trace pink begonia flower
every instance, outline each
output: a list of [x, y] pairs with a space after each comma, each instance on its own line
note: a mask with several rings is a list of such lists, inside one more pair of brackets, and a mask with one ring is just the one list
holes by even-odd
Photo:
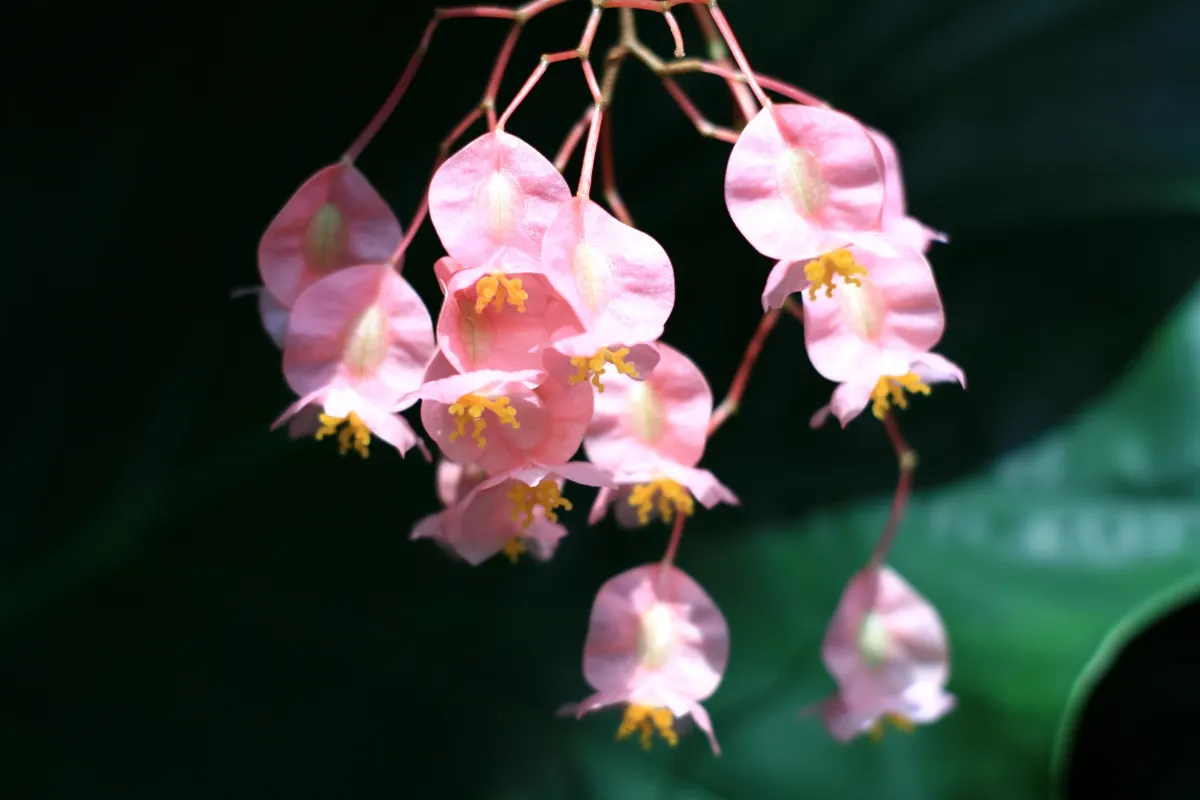
[[[647, 379], [639, 383], [618, 375], [608, 382], [606, 393], [596, 395], [594, 414], [583, 445], [589, 461], [612, 472], [620, 490], [600, 490], [588, 519], [592, 524], [602, 519], [612, 501], [619, 499], [636, 510], [639, 524], [647, 524], [654, 515], [670, 522], [676, 512], [689, 516], [693, 510], [693, 497], [708, 509], [720, 502], [737, 504], [737, 498], [709, 471], [695, 468], [703, 455], [713, 406], [712, 390], [699, 367], [681, 352], [662, 342], [656, 343], [661, 360]], [[623, 524], [631, 518], [620, 512], [617, 520]]]
[[725, 179], [725, 199], [732, 221], [752, 246], [765, 256], [790, 261], [813, 259], [827, 252], [856, 244], [887, 252], [890, 248], [881, 233], [884, 187], [882, 158], [863, 125], [851, 117], [832, 109], [794, 104], [778, 104], [761, 110], [742, 131], [730, 154]]
[[450, 276], [445, 289], [445, 298], [437, 320], [437, 338], [439, 349], [457, 370], [464, 372], [480, 369], [518, 370], [523, 369], [540, 369], [544, 366], [543, 351], [556, 342], [581, 333], [583, 328], [576, 314], [551, 283], [547, 276], [538, 272], [498, 272], [487, 267], [458, 270]]
[[284, 377], [299, 399], [282, 414], [273, 427], [282, 424], [310, 404], [319, 404], [323, 410], [316, 439], [337, 433], [342, 453], [352, 448], [365, 457], [372, 433], [396, 447], [402, 455], [416, 445], [429, 457], [423, 443], [404, 420], [394, 413], [398, 400], [416, 390], [434, 353], [432, 321], [417, 292], [391, 267], [385, 264], [352, 266], [319, 279], [297, 299], [292, 309], [283, 357]]
[[653, 563], [628, 570], [607, 581], [599, 590], [593, 604], [583, 658], [583, 673], [595, 693], [578, 704], [563, 708], [579, 716], [615, 704], [627, 704], [616, 738], [623, 739], [639, 732], [642, 746], [649, 750], [655, 731], [672, 747], [679, 741], [674, 722], [690, 716], [707, 735], [714, 753], [721, 753], [707, 712], [701, 704], [718, 688], [728, 661], [729, 631], [724, 617], [711, 597], [689, 576], [677, 567]]
[[533, 370], [511, 371], [480, 370], [464, 373], [457, 373], [444, 356], [438, 354], [430, 365], [420, 389], [422, 424], [448, 459], [465, 464], [476, 464], [489, 474], [506, 472], [532, 464], [558, 465], [568, 462], [577, 452], [592, 415], [593, 399], [590, 387], [579, 385], [572, 386], [561, 380], [547, 380], [545, 372]]
[[810, 427], [817, 428], [823, 425], [831, 414], [838, 419], [843, 428], [870, 404], [875, 418], [883, 420], [893, 405], [906, 410], [908, 402], [905, 392], [927, 395], [931, 393], [930, 384], [955, 382], [966, 389], [965, 375], [960, 367], [937, 353], [913, 353], [889, 352], [872, 364], [866, 364], [856, 373], [833, 390], [830, 403], [817, 410], [810, 419]]
[[947, 639], [943, 624], [935, 609], [891, 568], [871, 566], [855, 575], [849, 582], [828, 627], [822, 647], [823, 661], [840, 688], [837, 694], [817, 707], [827, 728], [836, 739], [845, 742], [867, 731], [877, 738], [882, 735], [885, 720], [907, 730], [915, 723], [931, 723], [953, 709], [955, 698], [944, 690], [949, 674]]
[[541, 256], [543, 236], [562, 204], [572, 196], [563, 177], [549, 160], [529, 144], [507, 132], [493, 131], [477, 138], [450, 157], [434, 174], [428, 191], [430, 219], [446, 251], [452, 260], [467, 268], [490, 265], [503, 272], [537, 270]]
[[381, 263], [389, 258], [402, 239], [400, 223], [380, 195], [353, 165], [341, 162], [319, 170], [292, 196], [265, 231], [258, 248], [258, 262], [260, 274], [268, 290], [285, 307], [291, 307], [303, 291], [323, 276], [348, 266]]
[[447, 291], [447, 286], [452, 276], [463, 269], [463, 266], [449, 256], [444, 256], [436, 261], [434, 265], [434, 272], [439, 284], [439, 287], [444, 295]]
[[478, 483], [443, 511], [426, 517], [419, 521], [412, 531], [411, 539], [430, 538], [475, 566], [502, 552], [515, 563], [521, 553], [529, 551], [540, 560], [548, 560], [567, 531], [558, 521], [557, 510], [572, 510], [572, 503], [562, 496], [564, 481], [568, 480], [586, 485], [603, 486], [611, 483], [607, 475], [592, 465], [581, 462], [571, 462], [550, 468], [540, 466], [523, 468], [495, 475]]
[[892, 141], [881, 132], [868, 127], [867, 131], [876, 145], [882, 157], [884, 173], [884, 198], [882, 214], [882, 228], [885, 235], [898, 245], [926, 253], [933, 241], [948, 242], [948, 237], [944, 234], [931, 229], [907, 214], [905, 192], [898, 153]]
[[603, 392], [600, 376], [610, 363], [618, 373], [640, 380], [647, 378], [659, 358], [653, 343], [660, 335], [673, 307], [675, 292], [673, 267], [665, 250], [650, 236], [619, 221], [596, 203], [586, 198], [573, 198], [563, 206], [544, 237], [540, 267], [579, 318], [585, 332], [553, 343], [554, 349], [569, 358], [577, 373], [570, 378], [573, 383], [590, 379]]

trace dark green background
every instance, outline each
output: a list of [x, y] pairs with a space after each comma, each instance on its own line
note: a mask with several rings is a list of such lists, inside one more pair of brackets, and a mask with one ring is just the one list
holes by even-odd
[[[425, 2], [261, 3], [124, 7], [90, 3], [19, 3], [7, 9], [1, 198], [6, 283], [0, 301], [10, 367], [0, 528], [0, 792], [11, 798], [378, 797], [697, 799], [852, 798], [1042, 798], [1051, 791], [1052, 763], [1073, 796], [1194, 797], [1200, 789], [1195, 730], [1198, 616], [1187, 584], [1200, 564], [1200, 232], [1200, 6], [1191, 1], [1014, 0], [731, 0], [724, 5], [758, 69], [795, 81], [889, 133], [903, 154], [913, 212], [954, 240], [931, 253], [949, 315], [942, 351], [967, 369], [970, 391], [941, 387], [902, 418], [922, 461], [916, 494], [893, 563], [942, 609], [952, 638], [958, 711], [933, 728], [842, 748], [794, 711], [830, 691], [816, 648], [842, 584], [867, 555], [894, 479], [894, 458], [872, 419], [810, 433], [804, 423], [831, 388], [808, 367], [800, 328], [786, 320], [768, 343], [740, 414], [714, 440], [705, 461], [745, 502], [699, 515], [688, 529], [678, 562], [708, 588], [729, 616], [734, 646], [727, 678], [709, 706], [726, 755], [714, 761], [698, 736], [648, 754], [612, 739], [616, 716], [560, 721], [554, 709], [586, 694], [578, 662], [592, 593], [607, 576], [660, 555], [665, 533], [585, 529], [581, 510], [552, 565], [465, 567], [406, 534], [435, 505], [430, 467], [379, 448], [367, 463], [265, 429], [290, 398], [250, 300], [229, 301], [229, 290], [257, 282], [253, 253], [264, 226], [306, 176], [338, 157], [389, 90], [429, 14]], [[636, 219], [672, 253], [680, 290], [666, 339], [694, 357], [722, 393], [756, 322], [768, 263], [740, 240], [721, 205], [725, 145], [697, 138], [651, 76], [631, 63], [614, 107], [620, 185]], [[404, 219], [417, 202], [438, 139], [480, 95], [504, 22], [449, 22], [408, 99], [359, 164]], [[576, 69], [560, 67], [512, 121], [513, 132], [552, 150], [587, 99]], [[576, 1], [531, 25], [502, 96], [508, 98], [542, 51], [573, 46], [588, 6]], [[428, 229], [415, 240], [404, 274], [434, 303], [436, 242]], [[729, 110], [720, 82], [700, 76], [684, 83], [715, 117]], [[666, 52], [661, 21], [645, 16], [646, 38]], [[1123, 649], [1166, 606], [1176, 612]]]

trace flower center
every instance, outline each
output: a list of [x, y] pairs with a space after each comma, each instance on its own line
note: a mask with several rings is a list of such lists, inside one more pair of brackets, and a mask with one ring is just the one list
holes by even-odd
[[872, 410], [875, 417], [881, 420], [885, 418], [892, 404], [901, 409], [907, 409], [908, 403], [905, 391], [929, 395], [931, 391], [930, 387], [923, 382], [917, 374], [910, 372], [900, 376], [885, 376], [880, 378], [871, 393], [872, 405]]
[[876, 719], [869, 732], [871, 737], [874, 741], [881, 741], [885, 730], [885, 723], [889, 723], [894, 727], [904, 733], [911, 733], [914, 729], [914, 723], [906, 717], [898, 713], [887, 712]]
[[812, 283], [808, 290], [810, 301], [815, 301], [817, 292], [821, 287], [825, 288], [826, 297], [832, 297], [834, 290], [834, 278], [839, 275], [845, 285], [861, 286], [860, 280], [854, 276], [867, 274], [866, 268], [859, 264], [847, 249], [839, 249], [822, 255], [806, 264], [804, 268], [806, 277]]
[[[534, 511], [541, 506], [545, 519], [551, 522], [558, 522], [558, 516], [555, 509], [571, 510], [573, 506], [570, 501], [562, 497], [560, 489], [556, 481], [549, 479], [543, 479], [535, 486], [529, 486], [519, 481], [508, 492], [506, 496], [512, 503], [511, 519], [515, 522], [519, 522], [523, 529], [529, 528], [535, 518]], [[523, 514], [525, 519], [519, 519]]]
[[[664, 522], [671, 522], [676, 512], [690, 517], [694, 510], [694, 500], [686, 488], [676, 481], [666, 478], [657, 478], [649, 482], [635, 485], [627, 502], [637, 510], [639, 522], [644, 525], [649, 523], [651, 514], [656, 506], [660, 516]], [[654, 502], [657, 494], [657, 503]]]
[[[339, 447], [339, 453], [344, 456], [353, 448], [362, 457], [366, 459], [369, 455], [368, 445], [371, 439], [369, 429], [352, 410], [345, 418], [331, 416], [323, 413], [318, 416], [321, 426], [314, 434], [314, 438], [319, 441], [336, 433], [338, 437]], [[342, 425], [340, 432], [337, 430]]]
[[600, 381], [600, 377], [608, 364], [612, 364], [619, 373], [637, 379], [639, 375], [634, 366], [623, 361], [629, 352], [629, 348], [621, 348], [615, 351], [605, 348], [599, 348], [593, 357], [577, 356], [571, 358], [571, 365], [577, 369], [577, 373], [569, 377], [569, 384], [574, 385], [590, 378], [597, 391], [604, 392], [604, 387]]
[[663, 666], [670, 657], [675, 638], [672, 611], [666, 604], [657, 603], [640, 616], [637, 640], [637, 656], [643, 666], [653, 669]]
[[808, 151], [797, 147], [791, 147], [783, 153], [776, 165], [781, 187], [799, 214], [805, 217], [813, 217], [823, 209], [827, 198], [828, 188], [820, 173], [816, 160]]
[[876, 669], [882, 665], [886, 657], [890, 638], [885, 624], [881, 615], [870, 611], [865, 616], [860, 627], [858, 639], [858, 646], [860, 654], [865, 664], [872, 669]]
[[678, 736], [673, 729], [673, 716], [669, 709], [632, 704], [626, 708], [615, 738], [619, 740], [627, 739], [636, 732], [640, 733], [640, 742], [643, 750], [650, 750], [653, 742], [653, 736], [656, 731], [672, 748], [678, 744]]
[[347, 233], [341, 211], [330, 203], [325, 203], [309, 221], [305, 234], [306, 253], [311, 264], [320, 271], [326, 271], [336, 266], [347, 246]]
[[509, 279], [502, 273], [497, 272], [482, 278], [475, 284], [477, 297], [474, 308], [476, 314], [481, 314], [490, 303], [496, 312], [503, 311], [505, 303], [514, 306], [519, 313], [524, 313], [525, 309], [524, 303], [528, 298], [528, 293], [523, 290], [521, 279]]
[[473, 425], [472, 437], [481, 449], [486, 445], [486, 440], [482, 435], [487, 423], [483, 416], [484, 411], [491, 411], [501, 424], [505, 424], [515, 429], [521, 427], [516, 418], [516, 409], [510, 405], [510, 399], [506, 396], [500, 396], [493, 399], [477, 394], [472, 393], [461, 396], [454, 404], [449, 406], [449, 412], [456, 422], [456, 430], [449, 435], [451, 443], [466, 433], [466, 425], [469, 418]]

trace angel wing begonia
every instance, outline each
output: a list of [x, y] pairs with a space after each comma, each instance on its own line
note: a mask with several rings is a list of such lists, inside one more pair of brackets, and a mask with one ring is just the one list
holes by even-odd
[[440, 353], [431, 364], [418, 393], [422, 400], [421, 416], [424, 427], [448, 458], [464, 464], [476, 464], [491, 475], [534, 464], [554, 466], [567, 463], [578, 450], [592, 414], [593, 398], [589, 387], [548, 379], [545, 372], [533, 370], [511, 371], [481, 370], [458, 374]]
[[[608, 392], [596, 395], [594, 413], [583, 445], [590, 462], [613, 472], [618, 490], [600, 490], [588, 520], [594, 524], [602, 518], [611, 504], [618, 500], [636, 511], [638, 524], [647, 524], [654, 515], [670, 522], [675, 513], [692, 514], [694, 498], [707, 508], [721, 502], [736, 504], [738, 499], [710, 471], [696, 468], [704, 452], [713, 405], [712, 391], [699, 367], [681, 352], [663, 342], [657, 342], [660, 361], [646, 381], [636, 382], [619, 375], [608, 382]], [[619, 505], [616, 519], [624, 525], [633, 522]]]
[[949, 674], [947, 636], [936, 609], [891, 568], [870, 566], [850, 579], [827, 630], [822, 646], [823, 661], [840, 688], [837, 695], [821, 703], [817, 708], [828, 730], [837, 740], [846, 741], [866, 732], [881, 736], [885, 720], [907, 730], [915, 723], [930, 723], [952, 710], [956, 699], [944, 690]]
[[553, 348], [569, 358], [577, 373], [569, 379], [574, 383], [590, 379], [600, 392], [604, 388], [600, 378], [609, 364], [618, 372], [640, 381], [648, 376], [659, 359], [653, 343], [660, 335], [674, 305], [674, 270], [666, 251], [650, 236], [621, 222], [590, 199], [574, 198], [564, 205], [546, 233], [541, 256], [541, 268], [581, 321], [584, 333], [554, 341]]
[[286, 308], [290, 308], [303, 291], [323, 276], [349, 266], [385, 262], [403, 238], [400, 223], [383, 199], [357, 168], [348, 163], [340, 162], [321, 169], [307, 180], [282, 208], [264, 233], [258, 248], [259, 272], [268, 291]]
[[725, 199], [732, 221], [750, 244], [765, 256], [783, 260], [806, 260], [855, 243], [885, 250], [889, 248], [881, 235], [884, 190], [882, 158], [864, 127], [852, 117], [832, 109], [794, 104], [778, 104], [762, 109], [742, 131], [730, 154], [725, 177]]
[[566, 707], [578, 716], [612, 705], [625, 704], [624, 715], [616, 736], [623, 739], [637, 733], [644, 748], [650, 748], [655, 732], [672, 747], [679, 741], [675, 721], [691, 717], [708, 738], [714, 754], [720, 752], [710, 719], [701, 702], [711, 696], [721, 681], [728, 660], [729, 634], [725, 618], [711, 597], [687, 574], [675, 567], [655, 563], [637, 567], [613, 577], [599, 589], [592, 608], [583, 658], [583, 675], [595, 692], [577, 705]]
[[425, 447], [403, 419], [394, 413], [399, 400], [416, 390], [434, 353], [432, 319], [415, 290], [387, 263], [350, 267], [325, 276], [306, 289], [293, 305], [284, 349], [283, 372], [290, 387], [300, 397], [274, 424], [280, 425], [311, 403], [322, 406], [321, 428], [316, 431], [316, 439], [337, 433], [343, 454], [353, 448], [365, 457], [371, 434], [389, 442], [403, 454], [413, 446]]
[[572, 462], [551, 468], [536, 466], [507, 471], [482, 480], [444, 510], [420, 520], [412, 531], [411, 539], [431, 538], [473, 565], [477, 565], [502, 552], [515, 563], [521, 553], [530, 551], [540, 560], [549, 560], [566, 530], [558, 521], [558, 510], [572, 510], [572, 504], [563, 494], [566, 480], [593, 486], [611, 485], [609, 477], [589, 463]]

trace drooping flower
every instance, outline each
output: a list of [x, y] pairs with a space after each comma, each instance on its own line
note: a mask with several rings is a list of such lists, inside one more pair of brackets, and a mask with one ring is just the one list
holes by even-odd
[[831, 414], [837, 418], [843, 428], [870, 404], [875, 417], [883, 421], [892, 407], [906, 409], [908, 404], [907, 393], [931, 394], [931, 384], [956, 382], [965, 389], [966, 381], [962, 368], [937, 353], [890, 352], [875, 362], [865, 365], [833, 390], [830, 403], [817, 410], [810, 419], [810, 427], [817, 428], [823, 425]]
[[868, 132], [882, 156], [884, 179], [884, 198], [882, 216], [882, 228], [885, 235], [896, 244], [925, 253], [933, 241], [948, 242], [947, 236], [930, 228], [907, 214], [906, 197], [898, 153], [893, 142], [884, 134], [868, 127]]
[[395, 446], [403, 454], [413, 446], [425, 447], [406, 422], [395, 413], [399, 400], [417, 390], [434, 352], [432, 321], [417, 292], [388, 264], [372, 264], [346, 268], [326, 276], [311, 285], [293, 304], [283, 356], [283, 373], [289, 385], [300, 398], [274, 423], [277, 427], [311, 403], [323, 407], [316, 439], [336, 434], [343, 454], [352, 448], [365, 457], [372, 434]]
[[456, 369], [462, 372], [484, 369], [515, 370], [544, 368], [544, 350], [558, 341], [581, 333], [583, 328], [576, 314], [551, 283], [547, 276], [539, 272], [517, 271], [505, 273], [483, 267], [455, 271], [447, 280], [443, 305], [437, 320], [437, 337], [439, 349]]
[[476, 465], [463, 465], [445, 458], [440, 458], [437, 464], [435, 472], [435, 483], [437, 496], [444, 507], [454, 505], [488, 477], [485, 472]]
[[[691, 515], [694, 499], [709, 508], [720, 502], [736, 504], [738, 500], [710, 471], [696, 468], [703, 454], [713, 407], [712, 391], [699, 367], [681, 352], [662, 342], [655, 343], [661, 359], [646, 381], [636, 382], [619, 375], [608, 381], [606, 393], [596, 395], [594, 413], [583, 445], [591, 463], [613, 472], [618, 490], [600, 490], [589, 518], [593, 524], [602, 518], [613, 501], [619, 500], [636, 511], [638, 524], [647, 524], [653, 516], [670, 522], [675, 513]], [[632, 521], [618, 509], [618, 522]]]
[[433, 176], [429, 189], [429, 212], [431, 221], [450, 258], [465, 268], [489, 266], [501, 272], [536, 270], [540, 261], [544, 234], [561, 207], [572, 195], [562, 176], [550, 161], [533, 147], [517, 137], [503, 131], [494, 131], [476, 138], [445, 161]]
[[422, 400], [421, 416], [424, 427], [448, 458], [464, 464], [476, 464], [489, 474], [496, 474], [535, 464], [553, 466], [567, 463], [577, 452], [592, 415], [593, 397], [589, 387], [569, 384], [562, 380], [548, 380], [546, 372], [534, 370], [511, 371], [481, 370], [458, 374], [441, 353], [434, 359], [418, 392]]
[[827, 630], [822, 647], [823, 662], [839, 686], [838, 693], [817, 707], [828, 730], [837, 739], [845, 742], [865, 732], [881, 737], [885, 720], [902, 729], [934, 721], [953, 709], [955, 698], [944, 689], [949, 676], [947, 637], [941, 620], [934, 607], [891, 568], [870, 566], [850, 579]]
[[852, 117], [827, 108], [794, 104], [778, 104], [762, 109], [742, 131], [730, 154], [725, 179], [725, 199], [732, 221], [754, 248], [768, 257], [788, 261], [807, 260], [856, 243], [886, 252], [890, 248], [880, 234], [885, 192], [881, 158], [866, 129]]
[[558, 510], [571, 510], [572, 504], [563, 494], [565, 480], [593, 486], [610, 485], [608, 477], [592, 465], [581, 462], [572, 462], [551, 468], [529, 467], [502, 473], [485, 479], [476, 484], [444, 510], [420, 520], [412, 531], [411, 539], [431, 538], [474, 566], [502, 552], [515, 563], [522, 553], [529, 552], [541, 560], [548, 560], [567, 531], [558, 521]]
[[571, 382], [590, 380], [603, 392], [601, 376], [609, 364], [616, 372], [641, 381], [647, 377], [659, 359], [653, 346], [673, 308], [675, 291], [673, 267], [664, 249], [652, 237], [621, 222], [588, 198], [574, 198], [562, 205], [543, 242], [540, 267], [576, 314], [585, 332], [556, 341], [553, 348], [568, 358], [576, 371]]
[[599, 590], [592, 608], [583, 659], [583, 673], [594, 693], [572, 708], [578, 716], [611, 705], [622, 704], [626, 707], [616, 738], [623, 739], [637, 733], [644, 748], [650, 748], [655, 732], [672, 747], [679, 741], [674, 721], [690, 716], [707, 735], [714, 753], [720, 754], [709, 715], [701, 703], [717, 689], [728, 661], [729, 635], [725, 619], [713, 600], [691, 577], [676, 567], [653, 563], [628, 570], [607, 581]]
[[403, 239], [400, 223], [380, 195], [352, 164], [340, 162], [321, 169], [307, 180], [278, 213], [263, 235], [258, 250], [259, 272], [267, 289], [284, 308], [291, 307], [301, 293], [323, 276], [349, 266], [383, 263]]

